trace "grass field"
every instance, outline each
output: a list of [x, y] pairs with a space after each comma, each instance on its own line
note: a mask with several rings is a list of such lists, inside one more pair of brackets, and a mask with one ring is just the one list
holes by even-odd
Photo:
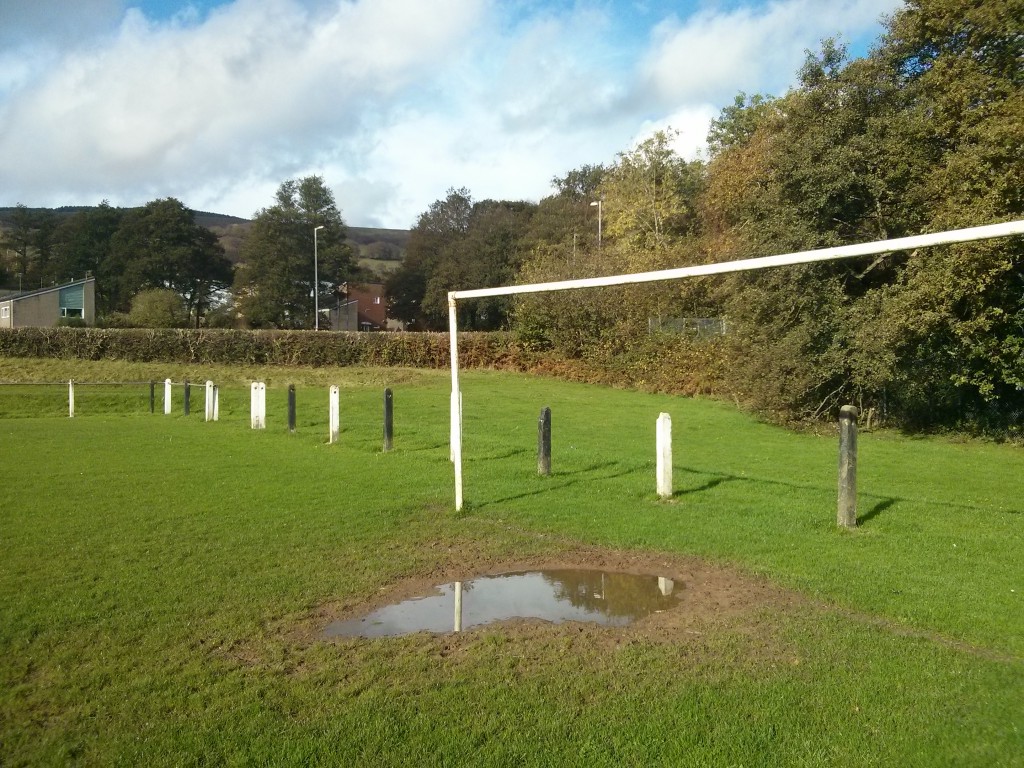
[[[835, 527], [836, 439], [767, 427], [727, 405], [487, 372], [464, 374], [466, 511], [456, 516], [448, 452], [448, 382], [443, 372], [400, 370], [190, 368], [72, 361], [0, 360], [0, 505], [0, 765], [959, 765], [1024, 766], [1024, 449], [1003, 444], [861, 434], [859, 528], [849, 533]], [[680, 563], [694, 556], [785, 597], [736, 613], [699, 617], [676, 633], [644, 627], [586, 631], [570, 625], [496, 626], [456, 635], [326, 641], [318, 638], [327, 618], [377, 599], [405, 579], [427, 579], [481, 564], [578, 557], [580, 552], [610, 552]], [[66, 385], [42, 386], [37, 382], [161, 380], [168, 377], [221, 384], [221, 422], [203, 423], [201, 387], [193, 391], [193, 415], [182, 417], [179, 386], [172, 416], [148, 414], [148, 387], [78, 386], [75, 419], [67, 418]], [[654, 494], [654, 421], [661, 410], [673, 415], [676, 496], [665, 503]], [[536, 476], [536, 419], [545, 404], [553, 411], [553, 476]], [[268, 381], [268, 430], [249, 430], [247, 379]], [[326, 446], [328, 384], [342, 385], [342, 440]], [[381, 392], [395, 390], [395, 452], [381, 454]], [[298, 386], [298, 431], [284, 429], [287, 384]]]

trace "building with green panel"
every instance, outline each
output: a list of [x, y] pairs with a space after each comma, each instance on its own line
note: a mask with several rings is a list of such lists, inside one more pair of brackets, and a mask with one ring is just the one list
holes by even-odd
[[80, 319], [87, 325], [95, 325], [95, 277], [32, 291], [0, 295], [0, 328], [35, 327], [53, 327], [65, 322]]

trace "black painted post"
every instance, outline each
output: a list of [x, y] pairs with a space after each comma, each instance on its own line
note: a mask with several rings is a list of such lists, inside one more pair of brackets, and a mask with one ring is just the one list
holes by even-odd
[[548, 407], [543, 407], [538, 422], [538, 475], [551, 475], [551, 409]]
[[840, 448], [839, 457], [837, 525], [841, 527], [854, 528], [857, 524], [857, 506], [856, 485], [857, 463], [857, 419], [859, 412], [856, 407], [847, 405], [840, 408]]
[[290, 384], [288, 390], [288, 427], [290, 432], [294, 433], [296, 430], [296, 399], [295, 384]]
[[149, 383], [149, 405], [151, 414], [155, 413], [155, 381], [151, 380]]
[[189, 382], [186, 378], [184, 381], [184, 415], [187, 416], [190, 414], [190, 393], [191, 391]]
[[390, 388], [384, 389], [383, 412], [383, 452], [388, 452], [392, 450], [393, 446], [393, 394]]

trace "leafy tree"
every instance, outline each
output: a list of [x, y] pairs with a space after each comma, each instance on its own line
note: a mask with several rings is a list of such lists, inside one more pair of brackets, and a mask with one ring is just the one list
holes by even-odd
[[132, 298], [128, 319], [132, 326], [147, 328], [174, 328], [188, 326], [190, 316], [187, 308], [181, 296], [173, 290], [164, 288], [149, 288], [141, 291]]
[[[735, 258], [890, 237], [1020, 217], [1024, 167], [1015, 148], [1023, 139], [1020, 68], [1008, 65], [1021, 45], [1021, 29], [1005, 20], [1020, 17], [1011, 0], [982, 4], [956, 0], [913, 1], [893, 16], [882, 44], [865, 59], [847, 61], [841, 47], [828, 40], [801, 68], [799, 86], [781, 99], [758, 103], [738, 99], [712, 127], [713, 154], [700, 210], [705, 248]], [[1007, 240], [724, 278], [718, 294], [730, 319], [734, 385], [758, 407], [790, 418], [832, 412], [841, 402], [860, 402], [903, 424], [996, 423], [1021, 408], [1022, 358], [1021, 243]]]
[[167, 288], [178, 294], [197, 327], [214, 293], [231, 285], [232, 267], [212, 232], [194, 222], [194, 213], [173, 198], [151, 202], [126, 214], [111, 242], [110, 256], [102, 265], [100, 278], [110, 286], [111, 306], [122, 311], [128, 307], [134, 294], [145, 288]]
[[[447, 258], [446, 249], [468, 231], [473, 202], [469, 190], [465, 188], [449, 188], [445, 198], [434, 201], [424, 213], [420, 214], [411, 232], [403, 265], [389, 277], [386, 285], [390, 315], [418, 327], [429, 328], [446, 328], [447, 307], [446, 298], [443, 311], [438, 307], [423, 307], [429, 281]], [[434, 286], [435, 291], [444, 286], [436, 280]]]
[[603, 199], [604, 230], [611, 241], [620, 240], [625, 263], [632, 272], [659, 267], [674, 244], [691, 232], [696, 222], [694, 201], [702, 183], [702, 165], [698, 162], [688, 163], [678, 156], [671, 147], [672, 132], [659, 131], [629, 152], [620, 153], [617, 162], [605, 175], [600, 188]]
[[4, 232], [3, 246], [14, 254], [11, 263], [11, 272], [20, 276], [23, 284], [31, 286], [33, 281], [30, 275], [35, 237], [35, 233], [31, 213], [25, 205], [18, 203], [11, 217], [11, 227]]
[[[593, 178], [587, 167], [568, 176], [565, 183], [554, 182], [560, 193], [541, 202], [532, 229], [535, 238], [518, 279], [530, 283], [604, 274], [642, 271], [690, 263], [694, 258], [689, 241], [698, 222], [695, 206], [703, 175], [701, 164], [684, 162], [671, 148], [671, 133], [659, 132], [628, 152], [621, 153], [613, 166], [601, 169], [599, 186], [584, 196], [575, 180]], [[671, 313], [680, 302], [680, 286], [647, 286], [524, 296], [515, 301], [516, 329], [526, 342], [543, 347], [552, 346], [569, 355], [613, 355], [647, 333], [650, 318]], [[604, 216], [604, 241], [599, 249], [595, 237], [569, 238], [578, 229], [596, 236], [598, 212]], [[600, 196], [601, 211], [590, 204]]]
[[[345, 225], [332, 193], [319, 175], [283, 182], [278, 188], [273, 205], [258, 212], [242, 249], [243, 266], [236, 281], [236, 292], [240, 308], [250, 324], [257, 326], [292, 328], [314, 328], [314, 289], [321, 296], [330, 296], [332, 287], [346, 281], [354, 268], [351, 250], [345, 241]], [[320, 281], [314, 286], [314, 272]], [[325, 300], [319, 300], [320, 307], [326, 307]]]
[[[405, 263], [388, 280], [389, 309], [394, 316], [423, 328], [447, 329], [448, 317], [447, 292], [460, 288], [489, 287], [506, 284], [513, 279], [522, 260], [525, 242], [536, 206], [530, 203], [488, 200], [474, 203], [468, 190], [451, 188], [444, 199], [437, 200], [420, 217], [411, 233]], [[503, 327], [507, 323], [508, 303], [504, 298], [460, 302], [460, 328], [483, 330]]]
[[556, 191], [556, 197], [577, 202], [584, 202], [588, 204], [598, 196], [600, 187], [607, 170], [603, 164], [592, 165], [586, 164], [579, 168], [570, 170], [564, 177], [555, 176], [552, 180], [552, 185]]
[[52, 245], [53, 233], [56, 226], [56, 218], [52, 211], [43, 209], [32, 210], [18, 203], [11, 217], [11, 227], [2, 233], [4, 238], [0, 243], [12, 256], [8, 261], [6, 270], [26, 290], [52, 284], [59, 279], [52, 265]]
[[97, 309], [102, 315], [112, 310], [112, 294], [107, 278], [106, 262], [110, 257], [113, 238], [120, 226], [125, 212], [111, 207], [105, 199], [98, 207], [77, 212], [61, 222], [54, 233], [54, 264], [59, 274], [72, 278], [81, 278], [89, 274], [96, 276], [103, 274], [105, 278], [97, 281]]

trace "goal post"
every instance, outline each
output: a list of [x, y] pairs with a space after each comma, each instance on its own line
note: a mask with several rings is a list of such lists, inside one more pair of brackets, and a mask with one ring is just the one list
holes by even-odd
[[1024, 234], [1024, 220], [1014, 221], [885, 240], [724, 262], [637, 273], [478, 289], [452, 291], [448, 293], [452, 388], [451, 399], [451, 459], [454, 465], [456, 511], [461, 511], [463, 504], [462, 438], [462, 417], [457, 334], [457, 301], [467, 299], [634, 284], [764, 269], [775, 267], [843, 260], [918, 248], [977, 241]]

